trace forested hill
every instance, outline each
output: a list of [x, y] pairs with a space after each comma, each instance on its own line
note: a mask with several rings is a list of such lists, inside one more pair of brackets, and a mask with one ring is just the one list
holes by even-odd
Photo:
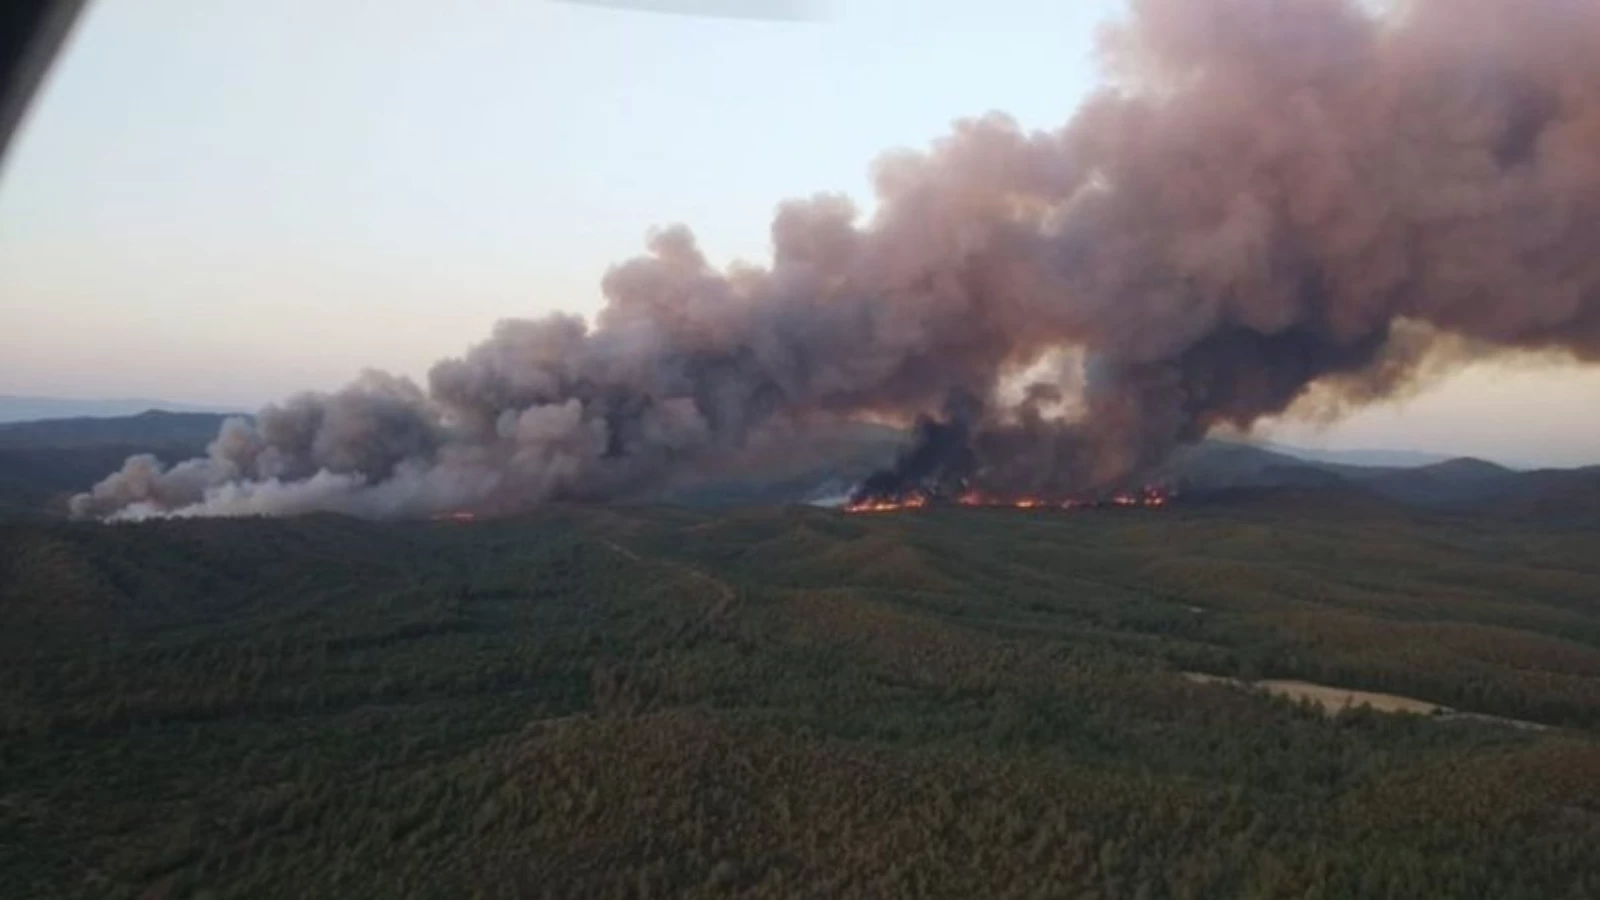
[[[6, 897], [691, 896], [1346, 898], [1600, 897], [1600, 567], [1589, 529], [1395, 514], [1389, 505], [1318, 505], [1313, 490], [1151, 511], [1034, 512], [952, 509], [868, 518], [806, 508], [697, 512], [680, 509], [558, 508], [524, 518], [472, 523], [367, 524], [338, 518], [0, 526], [0, 880]], [[1375, 702], [1434, 711], [1420, 716], [1285, 700], [1300, 682], [1403, 696]]]
[[136, 415], [106, 418], [91, 417], [0, 423], [0, 520], [58, 518], [65, 516], [68, 496], [86, 489], [117, 468], [131, 455], [148, 452], [170, 462], [203, 454], [226, 416], [216, 414], [151, 410]]
[[56, 450], [111, 446], [122, 447], [143, 447], [153, 451], [165, 448], [202, 446], [215, 438], [221, 423], [229, 416], [200, 412], [175, 412], [151, 409], [134, 415], [115, 417], [83, 417], [0, 423], [0, 448], [17, 450], [50, 449]]
[[[1538, 518], [1585, 518], [1600, 525], [1600, 506], [1590, 501], [1600, 495], [1600, 468], [1520, 471], [1475, 459], [1449, 459], [1412, 467], [1368, 466], [1304, 458], [1282, 448], [1207, 440], [1181, 449], [1146, 476], [1184, 492], [1230, 491], [1243, 488], [1298, 489], [1317, 488], [1351, 493], [1352, 501], [1370, 495], [1418, 507], [1487, 515], [1513, 515]], [[86, 490], [133, 454], [150, 453], [169, 464], [203, 454], [226, 416], [214, 413], [150, 410], [132, 416], [71, 418], [0, 424], [0, 520], [63, 518], [70, 495]], [[783, 451], [663, 485], [649, 498], [657, 502], [701, 507], [801, 503], [841, 496], [873, 472], [892, 463], [909, 436], [892, 428], [865, 423], [849, 423], [819, 430]]]

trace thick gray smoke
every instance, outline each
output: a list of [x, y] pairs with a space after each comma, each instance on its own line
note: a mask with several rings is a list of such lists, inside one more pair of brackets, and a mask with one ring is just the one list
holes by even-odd
[[1407, 387], [1444, 337], [1456, 353], [1535, 349], [1600, 360], [1600, 4], [1587, 0], [1141, 0], [1102, 36], [1107, 80], [1065, 127], [1027, 135], [1001, 114], [963, 122], [927, 153], [892, 153], [874, 169], [879, 208], [867, 222], [840, 196], [785, 202], [773, 222], [771, 268], [711, 269], [682, 226], [655, 234], [647, 255], [615, 267], [603, 280], [609, 303], [592, 327], [571, 316], [502, 323], [484, 343], [432, 369], [427, 390], [376, 373], [335, 394], [306, 394], [225, 428], [207, 457], [168, 468], [138, 457], [74, 502], [79, 515], [286, 513], [326, 509], [376, 517], [529, 505], [550, 498], [622, 497], [853, 416], [958, 416], [958, 427], [923, 431], [962, 435], [963, 459], [963, 476], [990, 490], [1077, 491], [1120, 483], [1218, 425], [1246, 427], [1316, 391], [1355, 404]]

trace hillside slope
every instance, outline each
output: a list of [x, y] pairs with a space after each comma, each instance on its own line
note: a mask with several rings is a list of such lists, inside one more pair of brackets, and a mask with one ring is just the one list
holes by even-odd
[[[1314, 461], [1258, 445], [1212, 440], [1181, 448], [1148, 476], [1183, 492], [1285, 489], [1349, 492], [1352, 504], [1371, 496], [1421, 507], [1535, 515], [1542, 509], [1568, 517], [1583, 510], [1587, 470], [1515, 471], [1482, 460], [1454, 459], [1412, 468], [1376, 467]], [[127, 417], [62, 419], [0, 425], [0, 518], [61, 517], [69, 494], [87, 489], [134, 453], [151, 453], [169, 462], [203, 454], [225, 416], [208, 413], [179, 413], [153, 410]], [[790, 440], [744, 460], [716, 461], [641, 496], [626, 498], [701, 507], [812, 502], [840, 497], [874, 471], [889, 465], [908, 439], [904, 432], [878, 425], [845, 423], [833, 428], [812, 430], [805, 440]]]
[[[781, 896], [1576, 897], [1600, 894], [1600, 566], [1590, 529], [1392, 514], [1393, 507], [1326, 506], [1315, 489], [1151, 511], [1031, 512], [953, 509], [866, 518], [822, 510], [562, 507], [499, 522], [376, 524], [331, 518], [0, 527], [0, 836], [0, 873], [8, 897], [286, 896]], [[1559, 727], [1539, 731], [1464, 717], [1328, 711], [1184, 674], [1307, 680]]]
[[89, 487], [120, 466], [128, 456], [148, 452], [170, 462], [203, 454], [226, 416], [209, 413], [180, 413], [152, 410], [131, 416], [104, 418], [76, 418], [0, 424], [0, 520], [24, 518], [58, 518], [66, 514], [66, 498]]
[[203, 413], [234, 414], [233, 409], [196, 405], [149, 398], [111, 398], [89, 399], [0, 394], [0, 423], [11, 423], [84, 417], [126, 417], [150, 410]]
[[202, 445], [215, 438], [219, 427], [228, 416], [212, 413], [147, 410], [133, 415], [114, 417], [83, 417], [0, 423], [0, 449], [46, 449], [65, 450], [113, 446], [165, 447]]

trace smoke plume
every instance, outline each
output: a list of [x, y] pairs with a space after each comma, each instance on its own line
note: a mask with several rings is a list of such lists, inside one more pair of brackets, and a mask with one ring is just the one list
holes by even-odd
[[1436, 365], [1442, 341], [1455, 357], [1527, 349], [1600, 360], [1600, 4], [1586, 0], [1138, 0], [1102, 34], [1105, 82], [1060, 130], [1027, 134], [999, 113], [961, 122], [926, 153], [893, 152], [875, 164], [876, 212], [865, 220], [844, 197], [825, 195], [782, 203], [773, 222], [771, 266], [713, 269], [681, 225], [654, 234], [647, 254], [613, 268], [602, 282], [608, 303], [592, 326], [570, 315], [501, 323], [486, 341], [432, 369], [426, 388], [374, 372], [335, 394], [305, 394], [224, 428], [207, 456], [168, 467], [141, 456], [73, 502], [84, 516], [199, 515], [330, 510], [377, 517], [519, 507], [549, 499], [625, 497], [849, 418], [923, 419], [920, 444], [866, 490], [890, 493], [955, 477], [990, 491], [1077, 492], [1119, 485], [1220, 425], [1242, 428], [1285, 410], [1312, 390], [1336, 407], [1388, 396]]

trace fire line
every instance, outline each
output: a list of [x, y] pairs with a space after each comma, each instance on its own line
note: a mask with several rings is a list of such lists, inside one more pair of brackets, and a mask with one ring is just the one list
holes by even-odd
[[[1077, 498], [1049, 499], [1031, 496], [1001, 497], [970, 491], [948, 500], [948, 505], [976, 508], [1031, 510], [1057, 509], [1066, 510], [1101, 508], [1159, 508], [1168, 505], [1174, 495], [1158, 488], [1148, 488], [1140, 492], [1116, 494], [1106, 498]], [[926, 494], [914, 493], [892, 498], [874, 497], [854, 500], [842, 508], [844, 512], [852, 514], [887, 513], [926, 508], [947, 501], [936, 501]]]

